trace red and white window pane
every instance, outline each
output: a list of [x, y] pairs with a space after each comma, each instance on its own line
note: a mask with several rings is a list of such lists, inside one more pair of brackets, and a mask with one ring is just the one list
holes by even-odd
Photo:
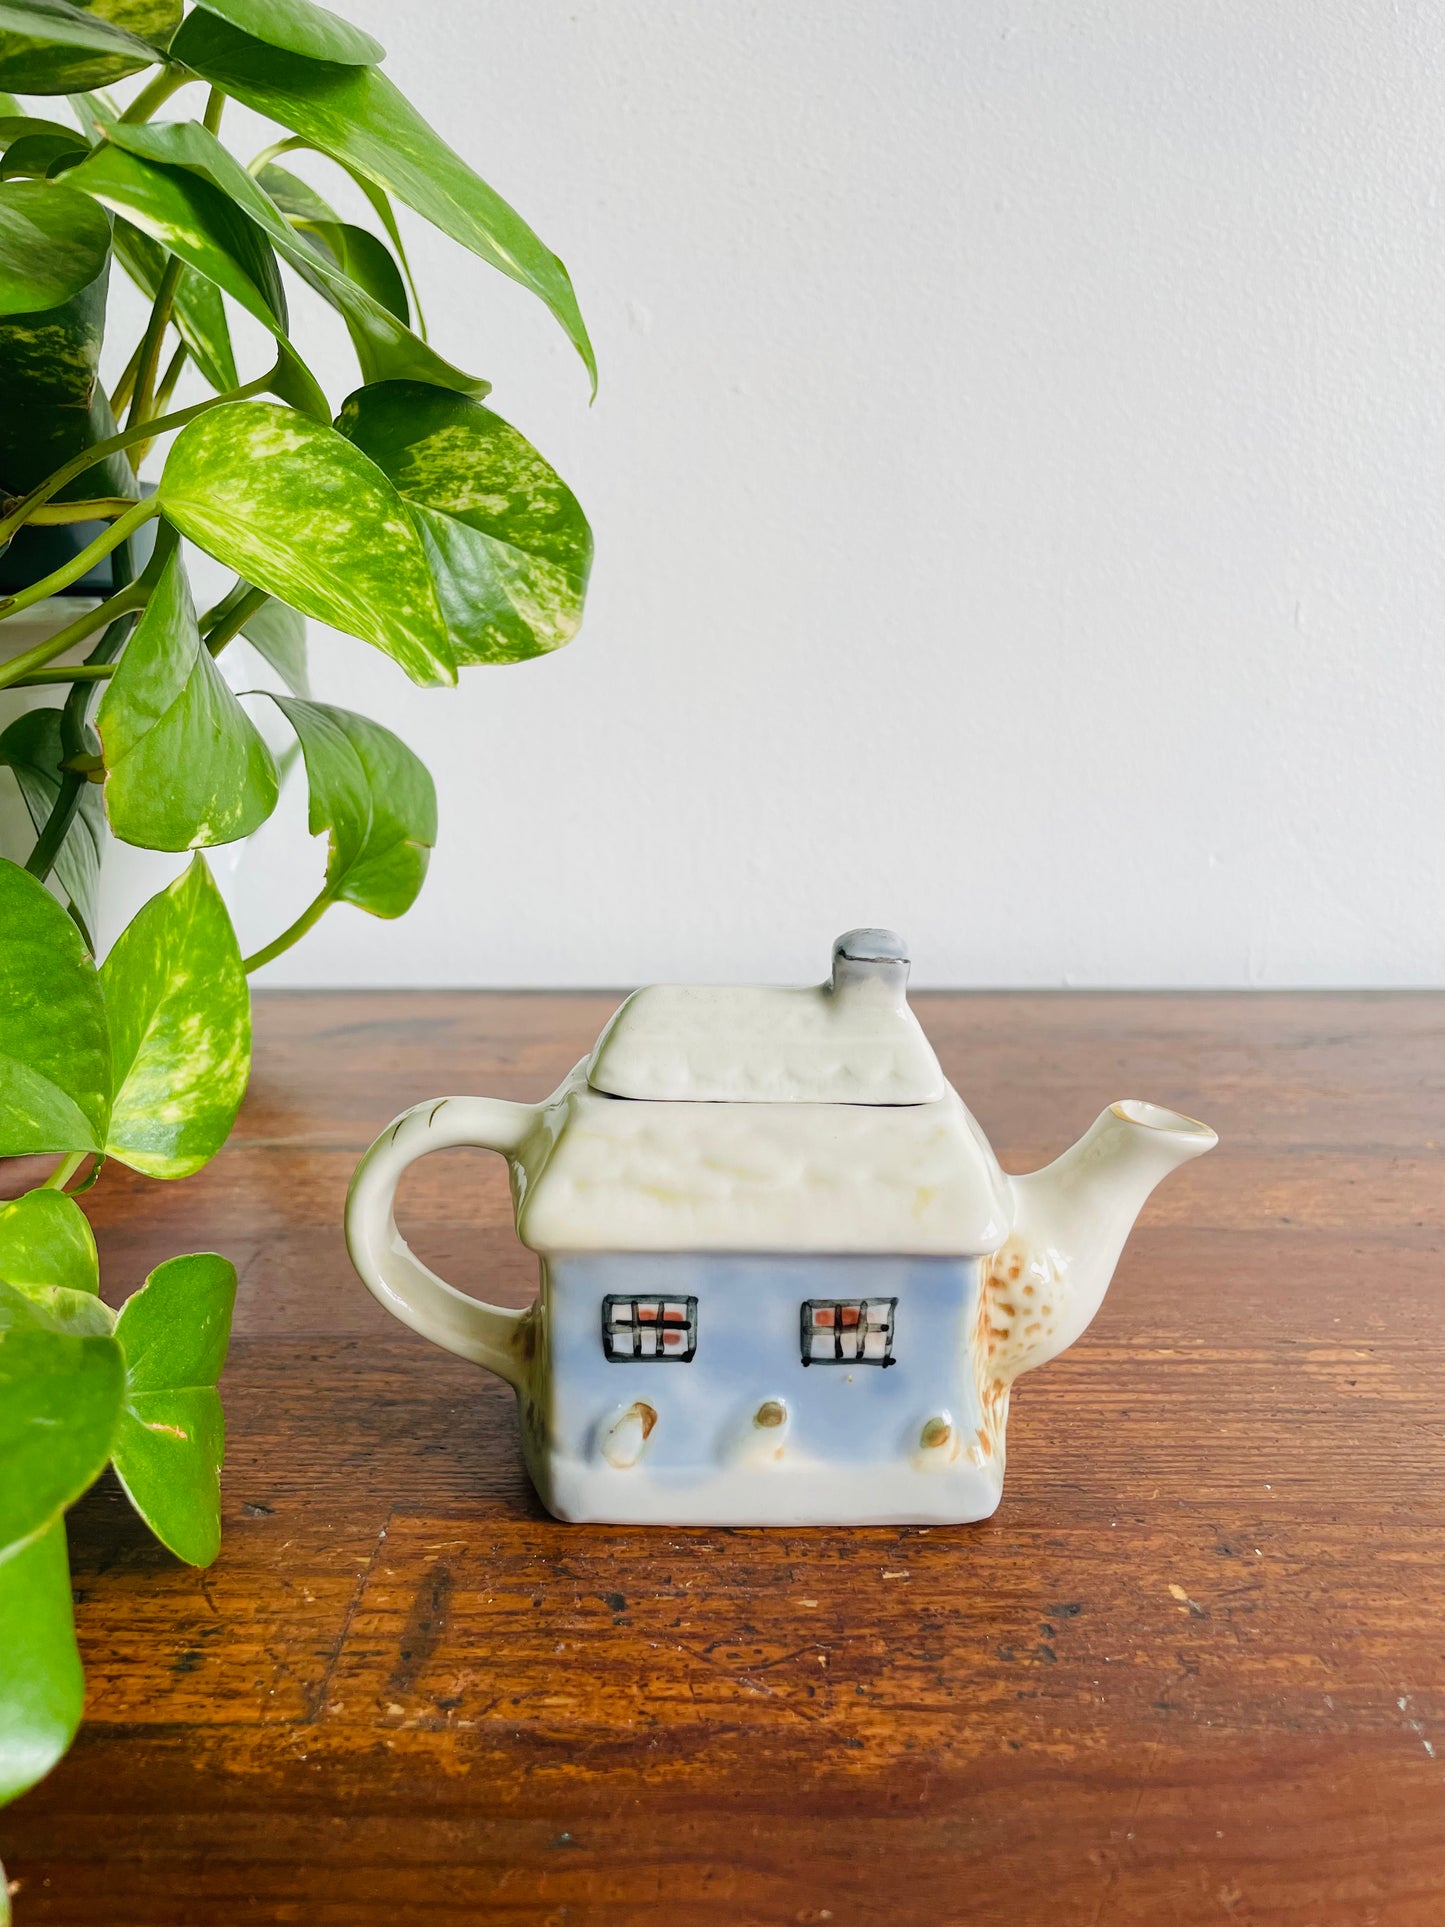
[[893, 1362], [894, 1318], [897, 1300], [892, 1298], [852, 1300], [806, 1300], [801, 1309], [802, 1363], [859, 1363], [886, 1366]]
[[602, 1310], [602, 1332], [604, 1351], [609, 1359], [621, 1362], [659, 1361], [689, 1362], [696, 1352], [697, 1297], [650, 1297], [611, 1295], [604, 1298]]

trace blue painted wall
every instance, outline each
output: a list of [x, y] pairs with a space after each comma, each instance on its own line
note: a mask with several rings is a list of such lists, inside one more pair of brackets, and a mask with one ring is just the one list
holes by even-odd
[[[967, 1341], [975, 1306], [977, 1263], [973, 1259], [649, 1254], [568, 1257], [553, 1261], [546, 1291], [553, 1377], [550, 1427], [555, 1447], [569, 1456], [588, 1458], [618, 1410], [641, 1398], [659, 1413], [646, 1458], [656, 1468], [713, 1470], [764, 1400], [781, 1400], [789, 1407], [788, 1452], [835, 1462], [874, 1463], [912, 1454], [925, 1420], [947, 1410], [968, 1439], [980, 1421]], [[611, 1362], [603, 1349], [601, 1307], [609, 1293], [698, 1298], [697, 1349], [691, 1362]], [[806, 1298], [857, 1299], [896, 1297], [892, 1365], [801, 1363], [800, 1308]]]

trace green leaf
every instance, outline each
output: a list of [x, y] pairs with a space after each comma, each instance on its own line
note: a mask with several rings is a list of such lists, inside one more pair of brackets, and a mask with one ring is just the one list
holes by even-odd
[[407, 292], [410, 278], [395, 222], [386, 195], [363, 176], [352, 176], [381, 214], [394, 243], [395, 255], [374, 235], [345, 221], [305, 181], [270, 161], [254, 177], [289, 222], [324, 246], [331, 260], [406, 325], [410, 325], [411, 307]]
[[154, 1178], [187, 1176], [205, 1164], [225, 1142], [245, 1091], [250, 1061], [250, 998], [230, 917], [203, 859], [198, 856], [178, 879], [143, 906], [113, 947], [100, 972], [114, 1047], [116, 1092], [105, 1152]]
[[204, 1566], [215, 1560], [220, 1544], [219, 1473], [224, 1454], [224, 1422], [220, 1398], [213, 1387], [138, 1394], [125, 1406], [117, 1431], [114, 1455], [115, 1470], [136, 1510], [168, 1550], [191, 1565]]
[[115, 1330], [125, 1358], [127, 1400], [137, 1395], [216, 1386], [226, 1358], [237, 1282], [233, 1264], [216, 1253], [200, 1253], [169, 1259], [150, 1274], [144, 1286], [125, 1300]]
[[324, 892], [331, 900], [348, 902], [381, 918], [397, 918], [410, 907], [422, 887], [436, 833], [436, 799], [431, 774], [407, 746], [390, 731], [365, 717], [325, 704], [273, 696], [300, 738], [309, 784], [308, 825], [312, 835], [330, 832]]
[[93, 201], [60, 183], [43, 180], [0, 180], [0, 315], [39, 313], [62, 304], [91, 283], [104, 268], [110, 244], [109, 222]]
[[419, 535], [404, 502], [372, 462], [335, 430], [271, 404], [252, 402], [218, 406], [185, 427], [170, 450], [157, 492], [167, 516], [182, 533], [235, 572], [303, 613], [372, 643], [393, 657], [413, 680], [421, 684], [454, 683], [455, 665]]
[[[11, 432], [12, 416], [34, 416], [48, 408], [64, 408], [74, 421], [83, 422], [95, 395], [104, 401], [96, 377], [103, 338], [109, 266], [108, 260], [93, 281], [65, 302], [49, 310], [0, 320], [0, 385], [15, 404], [0, 412], [0, 435], [8, 455], [3, 480], [11, 486], [11, 472], [27, 444]], [[39, 470], [34, 479], [42, 479], [57, 462]], [[94, 491], [94, 475], [85, 477], [87, 487]]]
[[[114, 434], [116, 427], [103, 386], [95, 382], [88, 401], [77, 406], [63, 399], [38, 400], [45, 387], [82, 375], [78, 357], [84, 351], [70, 303], [66, 308], [0, 325], [0, 393], [37, 395], [37, 400], [0, 409], [0, 482], [10, 493], [24, 493], [72, 457]], [[134, 497], [138, 483], [123, 452], [93, 465], [60, 490], [56, 501], [83, 499], [99, 494]], [[24, 376], [15, 370], [15, 362], [33, 362], [32, 349], [43, 354], [47, 341], [61, 342], [78, 356], [75, 362], [58, 358], [49, 364], [45, 381], [35, 387], [23, 386]], [[28, 321], [47, 325], [30, 331], [28, 343], [17, 342], [13, 334]], [[21, 529], [15, 539], [17, 543], [44, 531]]]
[[287, 219], [295, 222], [314, 223], [337, 222], [341, 217], [310, 185], [297, 176], [272, 161], [262, 166], [254, 175], [258, 184]]
[[[116, 429], [105, 392], [97, 377], [103, 338], [109, 270], [109, 261], [92, 283], [57, 308], [0, 321], [0, 391], [7, 405], [0, 407], [0, 488], [21, 495], [72, 457], [112, 435]], [[115, 454], [75, 478], [55, 498], [62, 501], [100, 494], [133, 495], [136, 479], [124, 454]], [[44, 532], [21, 530], [17, 543]]]
[[98, 1258], [89, 1220], [72, 1198], [59, 1190], [42, 1188], [0, 1205], [0, 1277], [13, 1285], [31, 1287], [62, 1287], [94, 1295], [99, 1289]]
[[97, 1296], [63, 1286], [20, 1286], [0, 1278], [0, 1336], [19, 1331], [39, 1331], [76, 1336], [108, 1335], [113, 1327], [113, 1313]]
[[[102, 345], [109, 267], [108, 259], [95, 279], [66, 302], [52, 309], [0, 321], [0, 490], [20, 496], [63, 464], [113, 434], [116, 426], [97, 372]], [[75, 478], [58, 493], [59, 502], [94, 495], [133, 496], [137, 482], [124, 453], [109, 456]], [[7, 564], [11, 580], [33, 579], [56, 565], [51, 530], [23, 527], [16, 536]]]
[[367, 230], [347, 222], [305, 223], [300, 230], [321, 244], [325, 251], [322, 258], [335, 264], [343, 274], [405, 326], [409, 325], [409, 306], [406, 288], [399, 266], [383, 242]]
[[591, 530], [571, 490], [520, 433], [489, 409], [446, 391], [407, 381], [365, 388], [346, 400], [336, 426], [366, 452], [412, 506], [431, 555], [434, 580], [458, 664], [513, 662], [555, 649], [570, 640], [580, 625], [592, 554]]
[[58, 1190], [38, 1189], [0, 1207], [0, 1333], [30, 1328], [80, 1336], [110, 1333], [114, 1316], [98, 1296], [98, 1265], [94, 1241], [88, 1221], [73, 1200]]
[[[217, 285], [190, 266], [183, 267], [174, 297], [173, 316], [177, 327], [204, 379], [218, 392], [226, 392], [240, 385], [223, 304]], [[152, 300], [157, 294], [167, 258], [167, 251], [121, 216], [114, 217], [113, 250], [133, 282]]]
[[180, 168], [159, 166], [109, 142], [64, 174], [65, 185], [76, 187], [119, 214], [239, 302], [276, 337], [282, 369], [272, 389], [319, 420], [329, 420], [330, 412], [324, 392], [288, 341], [286, 305], [274, 253], [254, 222], [203, 176]]
[[87, 150], [86, 143], [76, 131], [63, 128], [52, 130], [37, 127], [37, 131], [26, 133], [9, 141], [4, 147], [4, 157], [0, 164], [0, 177], [34, 176], [43, 178], [58, 160], [80, 158]]
[[224, 1423], [216, 1385], [226, 1355], [236, 1288], [235, 1267], [214, 1253], [172, 1259], [152, 1273], [142, 1289], [125, 1302], [115, 1329], [126, 1364], [125, 1403], [114, 1446], [115, 1469], [136, 1509], [170, 1551], [193, 1565], [209, 1565], [220, 1547], [219, 1473], [223, 1458]]
[[184, 22], [171, 49], [176, 58], [253, 109], [287, 127], [398, 196], [443, 231], [544, 300], [575, 345], [596, 387], [595, 359], [566, 269], [515, 211], [435, 134], [402, 94], [374, 67], [338, 67], [279, 52], [210, 13], [196, 10]]
[[[196, 121], [136, 125], [117, 123], [109, 128], [109, 138], [129, 155], [180, 178], [189, 178], [219, 192], [234, 209], [241, 211], [305, 280], [344, 315], [366, 380], [412, 377], [471, 394], [485, 393], [489, 384], [454, 367], [417, 338], [389, 307], [294, 230], [263, 190], [207, 128]], [[367, 255], [366, 266], [374, 268], [374, 257]]]
[[273, 252], [252, 221], [206, 178], [185, 169], [160, 165], [108, 140], [61, 177], [66, 187], [81, 190], [134, 225], [229, 294], [280, 338], [286, 335], [287, 309]]
[[182, 9], [181, 0], [74, 0], [94, 15], [102, 16], [116, 26], [135, 35], [157, 48], [167, 49], [180, 22]]
[[330, 419], [330, 409], [325, 392], [287, 340], [277, 340], [278, 362], [269, 382], [269, 392], [288, 405], [318, 422], [325, 423]]
[[43, 885], [14, 863], [0, 859], [0, 1157], [41, 1152], [97, 1151], [103, 1147], [112, 1084], [110, 1043], [98, 976], [71, 918]]
[[389, 198], [385, 190], [358, 170], [342, 162], [338, 162], [366, 197], [381, 222], [404, 275], [410, 294], [410, 302], [416, 331], [423, 340], [427, 340], [427, 330], [419, 296], [400, 231]]
[[[421, 302], [389, 195], [363, 172], [298, 136], [280, 144], [273, 152], [307, 151], [317, 153], [342, 169], [369, 201], [387, 236], [406, 281], [417, 334], [426, 341], [427, 335]], [[256, 176], [284, 212], [301, 219], [338, 219], [336, 214], [304, 181], [269, 162]], [[280, 177], [281, 193], [272, 184], [272, 177]]]
[[44, 1528], [93, 1483], [108, 1461], [119, 1413], [124, 1377], [120, 1350], [109, 1336], [72, 1336], [50, 1331], [27, 1329], [8, 1331], [0, 1339], [0, 1497], [0, 1557]]
[[73, 145], [86, 145], [85, 137], [65, 123], [30, 115], [20, 111], [16, 102], [12, 108], [4, 104], [10, 98], [0, 93], [0, 155], [8, 154], [10, 146], [19, 139], [45, 134], [57, 140], [62, 139]]
[[197, 0], [202, 7], [271, 46], [315, 60], [352, 65], [369, 65], [382, 61], [386, 52], [374, 38], [310, 0]]
[[152, 849], [176, 851], [231, 843], [251, 833], [273, 812], [279, 785], [272, 755], [201, 639], [183, 567], [177, 552], [170, 557], [102, 699], [95, 721], [106, 763], [105, 806], [111, 829], [120, 840]]
[[258, 652], [282, 680], [292, 694], [303, 698], [309, 695], [305, 619], [299, 612], [271, 597], [242, 626], [241, 634]]
[[25, 94], [50, 95], [85, 92], [110, 84], [157, 62], [159, 56], [152, 41], [163, 47], [180, 20], [180, 0], [89, 0], [84, 6], [67, 4], [67, 0], [4, 0], [0, 7], [0, 86]]
[[[63, 755], [59, 708], [49, 707], [21, 713], [0, 736], [0, 765], [12, 768], [37, 836], [42, 831], [60, 789], [60, 765]], [[87, 783], [82, 789], [76, 813], [56, 858], [55, 872], [87, 931], [94, 929], [104, 812], [98, 787]]]
[[74, 1635], [72, 1599], [64, 1521], [58, 1518], [46, 1531], [0, 1562], [0, 1805], [14, 1798], [39, 1781], [65, 1753], [81, 1720], [85, 1685]]
[[310, 229], [287, 246], [278, 240], [276, 245], [304, 281], [343, 316], [364, 382], [416, 378], [477, 399], [490, 392], [490, 382], [454, 367], [410, 330], [404, 283], [383, 244], [365, 230], [340, 222], [323, 230]]

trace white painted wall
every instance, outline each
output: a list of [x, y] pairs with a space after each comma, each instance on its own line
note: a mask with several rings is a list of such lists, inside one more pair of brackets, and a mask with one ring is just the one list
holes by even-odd
[[[589, 411], [582, 369], [541, 306], [413, 220], [414, 258], [441, 350], [494, 379], [496, 403], [552, 457], [585, 499], [599, 542], [589, 622], [573, 647], [533, 666], [469, 672], [459, 692], [421, 692], [363, 644], [320, 645], [318, 692], [389, 721], [432, 763], [442, 832], [423, 898], [394, 926], [339, 909], [268, 980], [312, 984], [568, 984], [821, 975], [838, 928], [884, 921], [910, 935], [917, 982], [998, 985], [1389, 985], [1445, 982], [1445, 12], [1420, 0], [612, 0], [345, 0], [344, 10], [388, 43], [393, 78], [569, 261], [598, 346], [603, 388]], [[233, 880], [244, 939], [260, 943], [307, 900], [321, 869], [295, 798]], [[344, 344], [319, 332], [312, 346], [345, 392]]]

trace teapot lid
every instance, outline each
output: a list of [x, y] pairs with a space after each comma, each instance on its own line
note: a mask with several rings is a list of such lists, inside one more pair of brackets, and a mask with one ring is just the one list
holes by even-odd
[[892, 931], [859, 928], [835, 941], [830, 980], [809, 987], [655, 986], [637, 991], [624, 1002], [603, 1033], [587, 1065], [587, 1082], [594, 1091], [621, 1098], [662, 1101], [914, 1105], [938, 1101], [947, 1088], [936, 1058], [906, 1000], [909, 958], [903, 940]]

